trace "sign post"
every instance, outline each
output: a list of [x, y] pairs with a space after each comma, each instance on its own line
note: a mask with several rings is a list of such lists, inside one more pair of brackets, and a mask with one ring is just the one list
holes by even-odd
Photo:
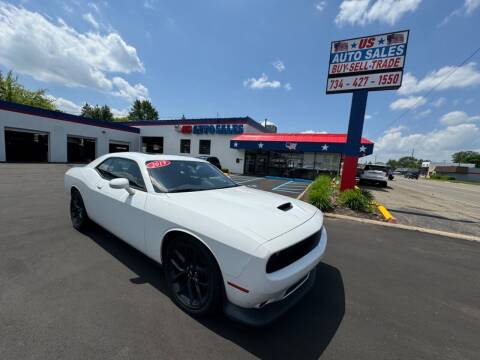
[[327, 81], [326, 94], [353, 92], [347, 138], [344, 154], [344, 162], [340, 190], [352, 189], [355, 185], [355, 181], [358, 158], [364, 151], [361, 142], [367, 99], [369, 91], [390, 90], [397, 89], [401, 86], [408, 40], [409, 30], [376, 35], [331, 42], [329, 69]]

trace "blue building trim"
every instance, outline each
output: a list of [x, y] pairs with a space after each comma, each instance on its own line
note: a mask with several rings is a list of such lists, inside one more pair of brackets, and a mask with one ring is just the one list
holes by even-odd
[[[298, 152], [307, 152], [330, 153], [345, 153], [346, 147], [346, 143], [318, 142], [296, 142], [296, 143], [281, 141], [260, 141], [230, 140], [230, 148], [236, 149], [253, 150], [275, 151]], [[363, 144], [359, 146], [356, 154], [360, 157], [369, 155], [373, 153], [374, 143], [370, 144]]]
[[110, 122], [92, 119], [56, 111], [48, 110], [40, 108], [0, 100], [0, 110], [15, 112], [30, 115], [38, 116], [55, 120], [65, 121], [85, 125], [93, 126], [134, 133], [140, 133], [140, 129], [121, 123]]
[[239, 124], [247, 124], [253, 127], [262, 132], [266, 133], [267, 131], [265, 127], [251, 118], [247, 116], [248, 117], [224, 118], [206, 118], [184, 119], [153, 120], [139, 121], [132, 121], [128, 122], [128, 125], [133, 126], [147, 126], [170, 125], [225, 125], [230, 124], [234, 125]]

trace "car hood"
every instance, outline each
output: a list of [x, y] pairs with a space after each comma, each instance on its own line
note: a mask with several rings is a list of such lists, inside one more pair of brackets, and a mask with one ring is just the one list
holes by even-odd
[[[253, 189], [243, 186], [229, 188], [181, 193], [174, 193], [168, 194], [173, 204], [183, 207], [200, 215], [206, 216], [231, 228], [247, 233], [253, 233], [262, 238], [264, 242], [277, 237], [297, 227], [311, 218], [319, 210], [314, 207], [301, 201], [272, 193]], [[284, 210], [277, 208], [284, 205]], [[287, 206], [288, 202], [292, 206]]]

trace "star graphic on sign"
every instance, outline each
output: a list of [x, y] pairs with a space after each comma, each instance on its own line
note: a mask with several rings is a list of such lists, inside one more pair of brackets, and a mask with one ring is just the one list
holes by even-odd
[[384, 38], [380, 38], [380, 40], [378, 42], [379, 45], [383, 45], [385, 41], [385, 39]]
[[261, 141], [259, 144], [258, 142], [258, 146], [261, 150], [262, 149], [264, 145]]
[[238, 143], [236, 142], [234, 142], [233, 146], [236, 147], [238, 147]]
[[354, 41], [351, 45], [352, 50], [353, 49], [357, 47], [357, 43], [355, 42]]
[[366, 148], [363, 144], [360, 148], [360, 152], [364, 153], [365, 151], [366, 153]]
[[329, 146], [326, 144], [325, 144], [321, 147], [323, 151], [327, 151]]

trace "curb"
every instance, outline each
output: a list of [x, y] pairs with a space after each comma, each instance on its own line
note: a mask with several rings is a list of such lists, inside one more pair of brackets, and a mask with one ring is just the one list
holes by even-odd
[[326, 217], [347, 220], [376, 225], [414, 231], [436, 235], [464, 240], [480, 242], [480, 237], [469, 235], [464, 234], [454, 233], [431, 229], [407, 225], [393, 223], [389, 222], [390, 223], [368, 219], [358, 218], [345, 215], [326, 213], [324, 213], [325, 218]]

